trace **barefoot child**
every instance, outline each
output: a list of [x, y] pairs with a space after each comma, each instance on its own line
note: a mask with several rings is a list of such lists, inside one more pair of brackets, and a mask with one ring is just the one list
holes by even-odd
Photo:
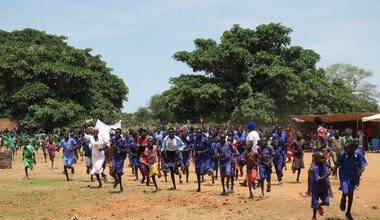
[[179, 174], [178, 169], [178, 163], [180, 159], [180, 152], [182, 151], [184, 144], [180, 137], [174, 135], [174, 129], [170, 128], [168, 132], [168, 136], [164, 138], [162, 145], [162, 149], [163, 151], [166, 155], [167, 164], [170, 171], [170, 174], [173, 186], [171, 189], [176, 190], [175, 178], [175, 174]]
[[76, 144], [75, 140], [69, 137], [69, 133], [68, 132], [64, 132], [63, 138], [59, 144], [59, 147], [63, 148], [63, 155], [64, 171], [66, 178], [67, 182], [68, 180], [69, 182], [68, 169], [71, 169], [71, 173], [74, 174], [74, 163], [75, 165], [74, 149], [76, 148]]
[[279, 142], [277, 138], [274, 138], [272, 142], [273, 149], [275, 154], [273, 162], [278, 180], [278, 185], [282, 186], [282, 180], [283, 174], [282, 170], [285, 164], [286, 159], [286, 155], [282, 148], [279, 146]]
[[[234, 150], [233, 147], [230, 142], [226, 141], [226, 136], [223, 132], [220, 136], [220, 141], [216, 144], [214, 152], [215, 154], [215, 158], [219, 158], [219, 163], [221, 182], [223, 190], [222, 194], [220, 195], [227, 195], [229, 194], [231, 189], [229, 184], [230, 182], [231, 172], [235, 172], [234, 171], [231, 164], [233, 159]], [[225, 184], [225, 179], [227, 184], [227, 190], [229, 191], [226, 191]]]
[[260, 136], [258, 152], [260, 156], [259, 165], [260, 184], [261, 186], [262, 196], [264, 199], [264, 181], [267, 180], [267, 187], [266, 191], [269, 192], [271, 191], [271, 182], [272, 164], [275, 154], [273, 148], [267, 144], [266, 137], [263, 135]]
[[[313, 152], [313, 159], [314, 163], [311, 169], [312, 174], [311, 189], [312, 194], [311, 203], [311, 208], [313, 208], [313, 220], [317, 220], [316, 216], [317, 210], [321, 217], [324, 213], [322, 206], [329, 206], [329, 183], [328, 178], [331, 174], [331, 172], [328, 168], [328, 165], [326, 161], [323, 153], [319, 151]], [[323, 200], [319, 203], [319, 199]]]
[[118, 184], [120, 187], [120, 192], [123, 192], [122, 179], [123, 172], [124, 162], [126, 158], [127, 147], [126, 146], [126, 142], [121, 136], [122, 130], [119, 128], [117, 128], [115, 133], [115, 137], [111, 139], [112, 157], [112, 166], [113, 170], [116, 175], [115, 181], [112, 188], [116, 188]]
[[54, 163], [55, 153], [57, 149], [56, 150], [56, 146], [52, 139], [50, 139], [49, 142], [48, 146], [47, 144], [47, 149], [51, 163], [51, 170], [53, 170]]
[[33, 165], [36, 164], [35, 155], [34, 150], [31, 144], [32, 144], [32, 141], [29, 141], [29, 144], [28, 144], [24, 147], [22, 152], [23, 156], [22, 159], [24, 164], [25, 172], [25, 178], [23, 178], [27, 180], [29, 179], [28, 174], [28, 167], [31, 171], [33, 169]]
[[303, 150], [304, 146], [304, 139], [302, 138], [302, 134], [301, 132], [297, 132], [295, 141], [294, 139], [293, 141], [294, 151], [294, 157], [292, 165], [292, 170], [294, 174], [297, 170], [297, 176], [296, 181], [297, 183], [301, 182], [299, 180], [301, 172], [301, 169], [304, 169], [305, 165], [304, 167], [303, 155], [304, 156]]
[[[367, 162], [362, 154], [356, 150], [358, 147], [357, 143], [353, 141], [349, 141], [344, 144], [344, 152], [340, 156], [338, 160], [335, 168], [333, 173], [336, 173], [338, 167], [339, 168], [340, 190], [343, 192], [340, 204], [341, 211], [346, 211], [346, 219], [351, 220], [353, 219], [351, 212], [352, 205], [353, 201], [355, 186], [359, 184], [360, 177], [363, 172], [368, 165]], [[347, 196], [348, 200], [347, 211], [346, 206]]]
[[154, 144], [154, 140], [153, 137], [148, 137], [148, 145], [146, 149], [145, 147], [145, 152], [144, 152], [148, 166], [149, 166], [149, 177], [151, 177], [153, 181], [155, 188], [155, 192], [157, 192], [159, 191], [156, 179], [156, 177], [157, 175], [160, 179], [159, 166], [159, 160], [160, 150], [157, 145]]
[[208, 152], [210, 148], [208, 140], [203, 136], [202, 131], [201, 129], [197, 129], [196, 132], [196, 137], [194, 143], [194, 156], [195, 170], [197, 177], [197, 179], [198, 187], [196, 191], [199, 192], [201, 191], [201, 175], [205, 174], [207, 170], [207, 152]]
[[252, 184], [256, 184], [255, 183], [257, 176], [257, 170], [259, 158], [260, 157], [258, 153], [254, 150], [253, 149], [253, 142], [249, 142], [251, 143], [248, 143], [247, 147], [243, 154], [243, 159], [245, 166], [246, 164], [247, 172], [247, 183], [249, 190], [250, 194], [249, 199], [253, 199], [254, 197], [252, 190], [253, 186]]

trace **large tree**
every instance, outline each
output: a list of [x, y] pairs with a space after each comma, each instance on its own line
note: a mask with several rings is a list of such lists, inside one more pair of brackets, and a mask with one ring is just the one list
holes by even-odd
[[377, 85], [370, 82], [369, 78], [373, 76], [373, 72], [369, 70], [363, 69], [353, 65], [349, 64], [337, 63], [325, 68], [326, 73], [329, 78], [331, 82], [340, 82], [344, 84], [348, 88], [350, 93], [352, 93], [353, 97], [357, 102], [356, 108], [361, 109], [368, 111], [377, 112], [378, 108], [377, 102], [380, 95], [377, 91]]
[[[273, 123], [279, 121], [286, 120], [289, 114], [318, 113], [337, 113], [353, 111], [357, 111], [358, 100], [353, 99], [352, 93], [347, 92], [347, 85], [341, 81], [331, 81], [323, 69], [318, 69], [315, 64], [320, 60], [320, 56], [312, 50], [303, 48], [299, 46], [292, 46], [290, 37], [291, 29], [280, 24], [271, 23], [266, 25], [260, 25], [254, 30], [242, 28], [238, 25], [234, 25], [229, 31], [225, 31], [221, 37], [219, 43], [212, 39], [194, 39], [195, 47], [193, 51], [180, 51], [174, 54], [174, 59], [185, 63], [197, 74], [176, 76], [170, 80], [171, 88], [162, 94], [167, 102], [168, 110], [173, 112], [178, 120], [194, 120], [202, 116], [218, 122], [232, 118], [236, 121], [242, 121], [253, 119], [267, 123]], [[335, 92], [339, 92], [338, 97]], [[360, 109], [364, 111], [368, 109]]]
[[100, 57], [91, 55], [91, 49], [78, 49], [66, 44], [66, 37], [47, 34], [41, 31], [30, 29], [23, 30], [10, 32], [0, 31], [0, 86], [1, 90], [0, 99], [0, 115], [9, 117], [23, 127], [42, 127], [50, 129], [57, 127], [73, 125], [84, 119], [93, 118], [98, 118], [107, 122], [113, 122], [120, 113], [123, 103], [127, 99], [128, 89], [123, 80], [112, 74], [110, 69]]

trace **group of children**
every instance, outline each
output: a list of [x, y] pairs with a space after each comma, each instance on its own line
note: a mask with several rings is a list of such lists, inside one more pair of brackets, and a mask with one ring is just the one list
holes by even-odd
[[[13, 140], [14, 134], [7, 138], [8, 145], [11, 149], [18, 142], [22, 148], [26, 179], [28, 179], [28, 169], [32, 169], [36, 163], [35, 156], [38, 147], [34, 146], [38, 142], [42, 146], [46, 163], [46, 153], [50, 156], [52, 170], [54, 165], [55, 152], [63, 149], [64, 176], [69, 180], [68, 169], [74, 175], [74, 165], [79, 158], [78, 151], [85, 158], [87, 173], [91, 175], [91, 181], [95, 175], [99, 185], [96, 187], [102, 187], [102, 181], [107, 182], [106, 168], [109, 167], [109, 174], [114, 180], [113, 188], [119, 187], [123, 192], [122, 177], [124, 170], [124, 162], [128, 157], [129, 163], [136, 180], [142, 175], [141, 183], [149, 185], [151, 179], [155, 187], [155, 193], [159, 191], [157, 178], [170, 176], [173, 187], [171, 189], [176, 190], [176, 176], [179, 175], [179, 182], [183, 183], [183, 175], [189, 183], [189, 167], [193, 159], [197, 180], [197, 192], [201, 192], [201, 184], [204, 180], [205, 175], [210, 175], [213, 184], [219, 175], [222, 187], [222, 195], [228, 195], [234, 192], [235, 180], [243, 176], [245, 166], [246, 175], [244, 181], [240, 184], [248, 187], [250, 200], [254, 198], [253, 190], [260, 186], [262, 199], [266, 193], [271, 191], [272, 180], [271, 176], [274, 168], [279, 186], [283, 184], [283, 172], [290, 153], [293, 157], [292, 168], [293, 173], [297, 173], [296, 181], [299, 182], [301, 171], [305, 166], [303, 160], [305, 141], [302, 134], [298, 132], [293, 140], [279, 127], [272, 132], [256, 132], [254, 122], [249, 122], [247, 126], [247, 133], [241, 126], [234, 130], [198, 129], [184, 127], [177, 129], [170, 128], [166, 134], [163, 130], [144, 130], [124, 132], [120, 129], [111, 129], [108, 137], [101, 137], [97, 128], [89, 127], [80, 132], [71, 135], [64, 130], [61, 136], [43, 133], [32, 136], [19, 135], [19, 141]], [[353, 140], [347, 138], [343, 140], [339, 135], [339, 131], [335, 131], [333, 137], [328, 138], [328, 131], [322, 125], [322, 120], [318, 116], [314, 121], [318, 127], [317, 132], [317, 141], [313, 144], [312, 163], [308, 173], [308, 193], [311, 197], [314, 220], [317, 213], [324, 215], [323, 206], [329, 206], [329, 198], [332, 194], [329, 176], [336, 175], [339, 168], [340, 189], [342, 194], [340, 207], [342, 211], [346, 211], [346, 219], [352, 219], [351, 213], [354, 191], [359, 184], [360, 176], [367, 165], [364, 155], [364, 150]]]
[[365, 160], [363, 147], [359, 145], [359, 141], [353, 139], [350, 135], [350, 130], [346, 128], [345, 138], [340, 137], [340, 134], [338, 130], [334, 130], [334, 136], [329, 138], [329, 133], [326, 128], [323, 127], [321, 118], [316, 116], [314, 123], [317, 127], [316, 133], [317, 135], [317, 141], [313, 146], [312, 163], [308, 175], [308, 190], [307, 194], [311, 195], [311, 206], [313, 210], [313, 220], [318, 218], [316, 217], [317, 211], [320, 215], [324, 214], [323, 206], [329, 206], [329, 199], [333, 196], [329, 179], [329, 175], [337, 175], [339, 170], [340, 191], [342, 191], [342, 195], [340, 203], [340, 207], [341, 211], [346, 211], [345, 216], [347, 220], [353, 219], [351, 212], [355, 188], [359, 186], [360, 177], [368, 165], [366, 160]]

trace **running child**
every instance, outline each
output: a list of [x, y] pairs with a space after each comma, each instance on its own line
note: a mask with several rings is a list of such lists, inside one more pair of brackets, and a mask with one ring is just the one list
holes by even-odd
[[301, 169], [305, 168], [303, 157], [304, 155], [303, 151], [305, 143], [301, 132], [297, 132], [295, 141], [294, 139], [293, 141], [294, 155], [292, 166], [292, 170], [294, 174], [297, 170], [297, 175], [296, 182], [299, 183], [300, 183], [299, 177], [300, 179]]
[[33, 148], [31, 144], [33, 144], [32, 143], [31, 139], [28, 144], [23, 148], [22, 153], [22, 160], [24, 165], [25, 171], [25, 175], [24, 179], [27, 180], [29, 180], [28, 171], [28, 169], [33, 170], [33, 165], [36, 164], [35, 153]]
[[254, 194], [253, 193], [252, 188], [254, 188], [255, 183], [257, 176], [257, 170], [260, 156], [253, 148], [253, 142], [249, 142], [243, 154], [243, 157], [242, 157], [247, 170], [247, 185], [249, 189], [250, 194], [249, 199], [253, 199], [254, 198]]
[[282, 183], [283, 174], [282, 170], [285, 165], [286, 157], [286, 155], [282, 148], [280, 147], [279, 142], [277, 138], [275, 138], [272, 140], [272, 144], [273, 148], [275, 154], [273, 162], [278, 180], [278, 185], [280, 185], [281, 186], [283, 182]]
[[146, 149], [145, 150], [144, 154], [146, 158], [147, 163], [149, 167], [149, 177], [151, 177], [153, 181], [155, 188], [155, 192], [158, 192], [159, 190], [156, 179], [156, 177], [157, 175], [160, 179], [159, 166], [159, 162], [160, 150], [158, 146], [154, 144], [154, 140], [153, 137], [148, 137], [148, 145]]
[[198, 187], [196, 191], [199, 192], [201, 191], [201, 175], [205, 174], [207, 170], [207, 153], [210, 149], [209, 143], [207, 139], [203, 137], [202, 130], [197, 128], [196, 133], [196, 137], [194, 143], [194, 156], [195, 170], [197, 177], [197, 179]]
[[71, 169], [71, 174], [74, 174], [75, 171], [74, 168], [75, 161], [74, 150], [76, 147], [77, 143], [73, 139], [69, 137], [69, 133], [68, 132], [64, 132], [63, 138], [60, 142], [58, 147], [63, 148], [63, 155], [64, 171], [65, 177], [66, 175], [66, 180], [69, 181], [70, 180], [68, 174], [68, 169]]
[[[312, 174], [311, 189], [312, 196], [311, 199], [311, 208], [313, 208], [313, 215], [312, 219], [314, 220], [318, 219], [316, 217], [317, 210], [322, 217], [324, 213], [322, 206], [329, 206], [329, 188], [330, 182], [329, 184], [328, 178], [331, 174], [331, 172], [328, 168], [329, 166], [326, 161], [323, 153], [319, 151], [313, 152], [313, 159], [314, 163], [311, 169]], [[318, 202], [320, 198], [322, 202]]]
[[[336, 173], [339, 167], [340, 190], [342, 191], [342, 196], [340, 206], [341, 211], [346, 211], [346, 219], [350, 220], [354, 219], [351, 214], [351, 210], [353, 202], [355, 186], [359, 184], [360, 177], [363, 172], [368, 165], [367, 162], [362, 154], [355, 150], [359, 147], [355, 141], [349, 141], [344, 144], [344, 151], [340, 156], [338, 160], [335, 168], [333, 173]], [[348, 204], [346, 208], [347, 198], [348, 196]]]
[[[234, 151], [233, 147], [230, 142], [226, 141], [226, 136], [223, 132], [220, 136], [220, 142], [217, 143], [214, 150], [215, 158], [219, 158], [219, 163], [221, 182], [223, 190], [222, 194], [220, 195], [227, 195], [232, 192], [231, 191], [229, 183], [230, 183], [231, 172], [235, 172], [232, 168], [232, 163]], [[225, 186], [225, 185], [225, 181], [227, 185], [227, 192]]]
[[111, 139], [112, 157], [112, 167], [115, 174], [115, 181], [112, 188], [116, 188], [118, 184], [120, 188], [120, 192], [123, 192], [122, 179], [124, 164], [124, 162], [126, 158], [126, 153], [127, 151], [126, 144], [125, 140], [121, 137], [122, 130], [119, 128], [117, 128], [115, 133], [115, 137]]
[[47, 147], [48, 154], [51, 162], [51, 170], [53, 170], [54, 163], [55, 153], [57, 149], [56, 144], [52, 141], [54, 140], [50, 139], [48, 144]]
[[163, 140], [162, 147], [164, 154], [166, 154], [166, 159], [168, 163], [168, 167], [170, 171], [170, 174], [173, 186], [171, 189], [176, 190], [175, 178], [175, 174], [179, 175], [178, 167], [178, 163], [180, 159], [180, 152], [182, 151], [184, 144], [181, 139], [178, 136], [174, 135], [174, 129], [170, 128], [168, 132], [170, 134]]
[[271, 191], [271, 182], [272, 164], [275, 154], [273, 148], [267, 144], [266, 138], [264, 134], [260, 136], [259, 144], [259, 148], [257, 149], [260, 156], [259, 165], [259, 172], [261, 189], [262, 193], [262, 197], [264, 198], [264, 181], [267, 180], [267, 187], [266, 191], [269, 192]]

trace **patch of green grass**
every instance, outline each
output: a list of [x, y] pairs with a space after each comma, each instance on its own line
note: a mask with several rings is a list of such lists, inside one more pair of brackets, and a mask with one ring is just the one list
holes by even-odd
[[20, 186], [28, 186], [32, 185], [43, 186], [55, 186], [61, 184], [62, 184], [62, 180], [56, 179], [30, 179], [32, 180], [24, 181], [19, 181], [16, 183]]
[[33, 213], [29, 210], [23, 210], [20, 209], [16, 210], [9, 210], [5, 211], [4, 216], [5, 217], [28, 217], [26, 216], [32, 217], [33, 215]]

